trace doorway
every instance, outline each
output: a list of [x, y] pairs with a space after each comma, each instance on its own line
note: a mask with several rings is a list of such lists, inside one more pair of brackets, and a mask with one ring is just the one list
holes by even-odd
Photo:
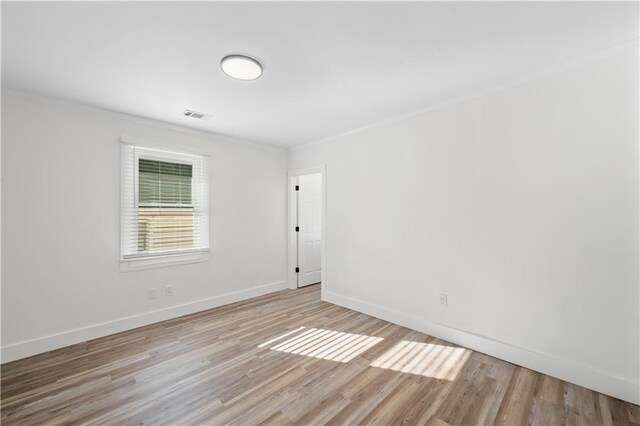
[[289, 222], [290, 226], [289, 261], [291, 274], [290, 279], [290, 288], [300, 288], [315, 284], [321, 283], [321, 291], [325, 290], [325, 258], [325, 211], [324, 207], [325, 193], [325, 178], [324, 167], [313, 167], [289, 172], [290, 196], [290, 207]]
[[322, 236], [322, 226], [321, 173], [315, 173], [297, 177], [296, 191], [297, 197], [297, 222], [296, 226], [297, 240], [297, 266], [298, 278], [297, 287], [303, 287], [321, 282], [321, 258]]

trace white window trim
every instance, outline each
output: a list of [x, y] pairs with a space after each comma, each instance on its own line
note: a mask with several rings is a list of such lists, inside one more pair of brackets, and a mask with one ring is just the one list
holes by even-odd
[[170, 254], [164, 253], [142, 257], [120, 259], [120, 272], [127, 272], [148, 269], [153, 269], [163, 267], [203, 262], [209, 261], [209, 249], [201, 249], [183, 253], [174, 253]]
[[[124, 255], [125, 242], [123, 238], [123, 217], [122, 194], [125, 177], [125, 170], [121, 170], [120, 240], [120, 271], [123, 272], [164, 267], [169, 266], [205, 262], [209, 260], [209, 223], [201, 230], [207, 247], [194, 249], [186, 249], [153, 253], [147, 253], [139, 255]], [[204, 169], [203, 179], [208, 179], [208, 168], [209, 156], [201, 154], [193, 154], [168, 148], [145, 141], [122, 136], [120, 140], [122, 144], [138, 146], [146, 151], [142, 158], [151, 158], [163, 161], [170, 159], [187, 162], [195, 165], [195, 157], [201, 157]], [[134, 198], [137, 199], [138, 189], [138, 168], [134, 166], [134, 183]], [[134, 165], [138, 163], [140, 156], [137, 151], [133, 157]], [[135, 214], [137, 215], [138, 204], [134, 203]], [[204, 202], [209, 203], [209, 198], [207, 193]], [[152, 151], [157, 151], [158, 155], [154, 156]]]

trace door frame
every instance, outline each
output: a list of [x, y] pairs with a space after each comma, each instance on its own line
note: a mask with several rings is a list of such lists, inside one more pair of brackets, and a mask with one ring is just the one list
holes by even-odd
[[321, 210], [322, 218], [321, 222], [322, 230], [321, 265], [321, 295], [325, 295], [327, 290], [326, 257], [327, 234], [326, 229], [326, 165], [317, 166], [288, 170], [287, 175], [288, 220], [287, 221], [288, 226], [287, 235], [287, 274], [288, 288], [293, 289], [297, 289], [297, 275], [295, 271], [297, 264], [297, 233], [295, 232], [296, 220], [296, 199], [297, 195], [295, 190], [296, 178], [300, 176], [319, 173], [321, 174]]

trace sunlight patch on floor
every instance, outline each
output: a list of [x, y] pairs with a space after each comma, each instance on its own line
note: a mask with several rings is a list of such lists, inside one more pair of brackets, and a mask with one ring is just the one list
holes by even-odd
[[314, 328], [305, 329], [305, 331], [286, 340], [272, 346], [268, 346], [272, 343], [280, 341], [283, 338], [301, 330], [303, 327], [287, 333], [286, 333], [258, 346], [261, 347], [267, 347], [272, 350], [288, 353], [341, 362], [346, 363], [372, 347], [384, 339], [378, 337]]
[[373, 367], [377, 367], [407, 373], [451, 381], [455, 379], [464, 364], [473, 351], [462, 348], [429, 343], [425, 343], [403, 340], [394, 346], [370, 364]]
[[296, 333], [306, 328], [304, 327], [300, 327], [291, 331], [278, 336], [260, 345], [258, 345], [259, 348], [266, 347], [286, 337]]

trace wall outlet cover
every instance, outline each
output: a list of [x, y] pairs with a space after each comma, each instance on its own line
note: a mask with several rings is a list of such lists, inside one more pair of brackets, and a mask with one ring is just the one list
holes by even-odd
[[448, 305], [447, 298], [447, 294], [441, 293], [439, 295], [439, 302], [442, 307], [447, 307]]

